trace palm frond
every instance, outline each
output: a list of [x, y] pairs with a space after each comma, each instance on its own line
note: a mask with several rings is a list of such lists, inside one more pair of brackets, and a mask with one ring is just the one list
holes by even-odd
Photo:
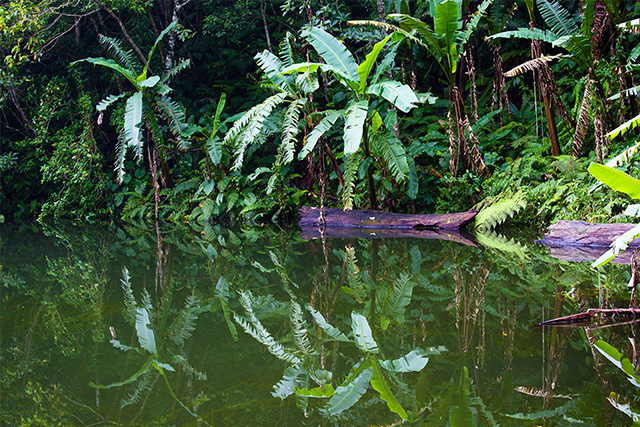
[[293, 53], [292, 42], [294, 38], [293, 33], [287, 31], [283, 41], [280, 45], [280, 50], [279, 52], [282, 63], [285, 67], [291, 66], [294, 62]]
[[594, 99], [594, 94], [592, 89], [591, 78], [588, 78], [585, 88], [576, 124], [572, 152], [575, 158], [581, 157], [582, 153], [582, 149], [586, 136], [588, 128], [591, 122], [592, 103]]
[[182, 310], [180, 315], [169, 329], [169, 338], [177, 344], [182, 344], [191, 337], [191, 335], [195, 329], [195, 323], [198, 317], [196, 310], [200, 302], [197, 296], [191, 296], [186, 298], [185, 306]]
[[276, 106], [282, 102], [288, 95], [284, 92], [280, 92], [268, 98], [260, 104], [253, 107], [234, 123], [233, 127], [227, 132], [222, 144], [230, 144], [234, 146], [236, 159], [232, 168], [234, 170], [239, 170], [243, 163], [245, 150], [256, 138], [261, 132], [267, 118]]
[[526, 207], [526, 202], [525, 195], [521, 190], [512, 196], [505, 196], [492, 204], [481, 209], [481, 210], [476, 217], [475, 222], [476, 229], [487, 230], [491, 229], [507, 220]]
[[558, 39], [558, 36], [550, 31], [546, 31], [535, 28], [531, 29], [527, 28], [518, 28], [517, 30], [513, 30], [501, 32], [488, 37], [486, 38], [490, 40], [498, 38], [521, 38], [531, 40], [538, 40], [550, 43], [552, 43]]
[[108, 51], [114, 55], [120, 65], [137, 76], [140, 72], [141, 66], [134, 58], [133, 52], [130, 50], [124, 50], [122, 47], [122, 42], [117, 39], [101, 35], [99, 35], [99, 40], [102, 45], [106, 47]]
[[360, 153], [356, 153], [345, 157], [344, 188], [343, 186], [342, 193], [343, 209], [346, 211], [353, 209], [353, 204], [355, 196], [354, 192], [358, 169], [362, 158]]
[[358, 67], [353, 56], [343, 43], [324, 30], [318, 27], [308, 27], [303, 30], [301, 34], [314, 48], [322, 58], [329, 66], [333, 67], [333, 71], [349, 82], [359, 82], [357, 70]]
[[521, 74], [524, 72], [536, 70], [548, 63], [556, 59], [564, 57], [561, 53], [557, 55], [551, 55], [538, 57], [525, 62], [504, 73], [505, 77], [513, 77]]
[[306, 323], [303, 316], [303, 312], [300, 306], [296, 301], [292, 300], [290, 306], [290, 319], [294, 341], [299, 349], [306, 355], [312, 354], [314, 352], [310, 344], [307, 332]]
[[291, 85], [293, 80], [293, 76], [289, 74], [287, 75], [282, 75], [282, 61], [275, 55], [267, 50], [265, 50], [255, 55], [254, 59], [256, 59], [258, 65], [274, 85], [284, 90], [286, 89], [292, 96], [296, 93]]
[[299, 131], [299, 120], [303, 105], [307, 102], [307, 98], [301, 98], [292, 102], [285, 112], [284, 116], [281, 147], [284, 153], [284, 164], [292, 163], [295, 153], [295, 147], [296, 137]]
[[190, 67], [191, 63], [190, 59], [185, 59], [187, 60], [179, 60], [177, 64], [171, 68], [165, 77], [165, 81], [166, 79], [174, 77], [182, 71]]

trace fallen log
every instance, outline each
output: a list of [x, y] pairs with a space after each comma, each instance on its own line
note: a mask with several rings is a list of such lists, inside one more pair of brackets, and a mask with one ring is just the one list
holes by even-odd
[[[401, 214], [367, 210], [358, 210], [346, 211], [336, 208], [324, 208], [324, 229], [344, 228], [391, 229], [399, 229], [432, 230], [436, 229], [457, 230], [464, 226], [475, 218], [477, 211], [446, 214]], [[303, 206], [299, 210], [301, 219], [299, 223], [301, 227], [319, 227], [320, 208]]]
[[[586, 327], [587, 326], [593, 329], [597, 329], [624, 324], [635, 323], [640, 321], [640, 309], [634, 308], [614, 308], [612, 309], [589, 309], [585, 312], [552, 319], [540, 323], [536, 326]], [[602, 324], [596, 324], [592, 323], [599, 318]]]
[[[544, 238], [535, 242], [545, 244], [549, 248], [551, 257], [566, 261], [594, 261], [607, 250], [615, 239], [636, 225], [625, 223], [603, 224], [596, 224], [579, 221], [572, 221], [562, 220], [550, 226]], [[616, 256], [611, 262], [619, 264], [630, 264], [631, 249]], [[632, 241], [629, 246], [631, 248], [640, 246], [640, 238]]]

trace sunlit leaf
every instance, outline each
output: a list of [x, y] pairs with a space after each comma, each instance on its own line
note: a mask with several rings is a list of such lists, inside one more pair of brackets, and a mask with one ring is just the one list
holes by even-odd
[[373, 337], [371, 329], [367, 320], [364, 316], [354, 310], [351, 315], [352, 319], [352, 331], [354, 336], [354, 340], [359, 349], [368, 353], [378, 353], [378, 346]]
[[424, 351], [419, 349], [417, 349], [410, 352], [401, 358], [393, 360], [389, 360], [379, 361], [380, 365], [387, 370], [394, 372], [419, 372], [425, 367], [429, 360]]
[[396, 413], [403, 419], [407, 419], [407, 414], [403, 407], [400, 404], [390, 388], [375, 360], [371, 359], [372, 372], [371, 383], [374, 389], [380, 394], [380, 398], [386, 402], [388, 407], [392, 412]]
[[634, 178], [624, 172], [596, 163], [591, 163], [588, 170], [594, 177], [608, 186], [613, 189], [624, 193], [635, 199], [640, 199], [640, 180]]

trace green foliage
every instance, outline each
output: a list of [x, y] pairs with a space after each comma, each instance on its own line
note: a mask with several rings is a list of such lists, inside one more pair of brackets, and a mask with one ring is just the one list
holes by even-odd
[[513, 195], [505, 194], [496, 200], [483, 202], [484, 206], [478, 213], [475, 219], [475, 228], [482, 230], [490, 230], [503, 223], [509, 218], [513, 218], [513, 216], [526, 207], [526, 200], [523, 191], [519, 191]]

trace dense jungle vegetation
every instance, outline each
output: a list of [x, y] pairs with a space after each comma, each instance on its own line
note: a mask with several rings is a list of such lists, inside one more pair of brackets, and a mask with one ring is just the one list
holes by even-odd
[[368, 207], [410, 213], [446, 212], [494, 206], [485, 219], [489, 228], [517, 212], [516, 221], [542, 224], [558, 218], [613, 220], [622, 216], [627, 198], [599, 185], [587, 171], [591, 162], [613, 164], [634, 175], [636, 126], [640, 121], [634, 76], [638, 69], [640, 3], [604, 0], [556, 1], [545, 0], [501, 1], [440, 0], [396, 1], [263, 0], [221, 1], [15, 0], [0, 5], [0, 90], [2, 142], [0, 150], [0, 214], [3, 221], [21, 219], [136, 220], [157, 217], [170, 221], [206, 221], [212, 219], [286, 221], [301, 203], [349, 208]]

